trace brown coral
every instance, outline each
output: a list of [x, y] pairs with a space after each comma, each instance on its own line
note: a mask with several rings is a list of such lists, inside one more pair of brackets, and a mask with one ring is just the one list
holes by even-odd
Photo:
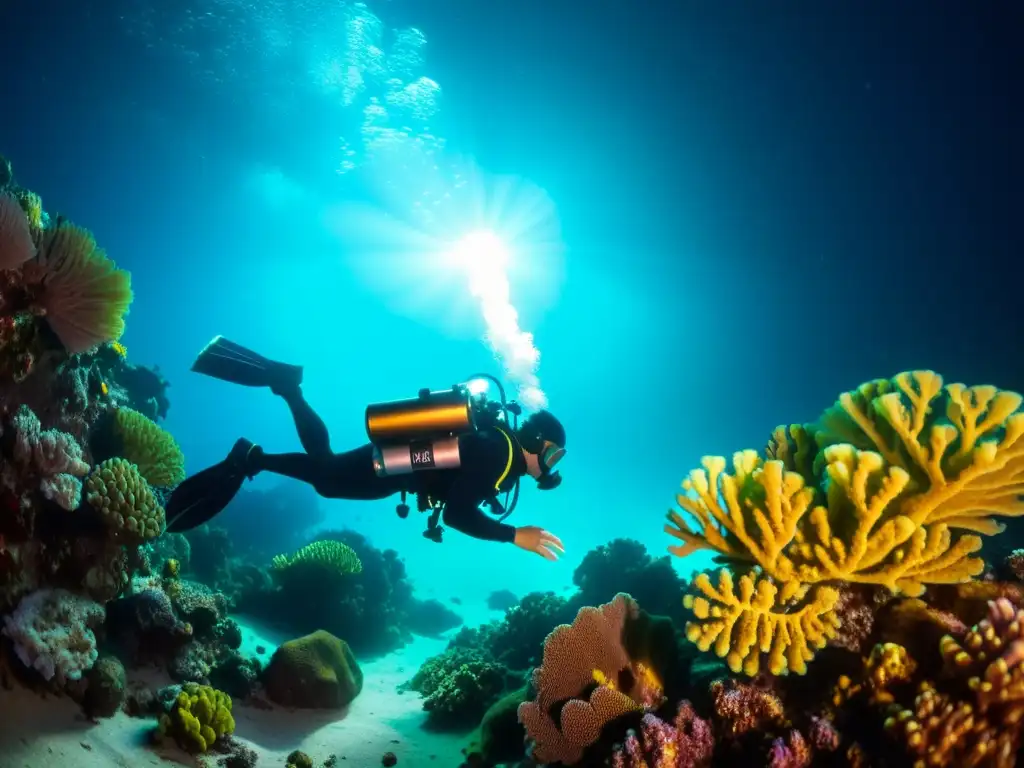
[[27, 282], [33, 285], [38, 305], [51, 328], [69, 353], [82, 353], [104, 342], [119, 340], [124, 330], [124, 318], [133, 299], [129, 273], [117, 267], [97, 245], [91, 233], [65, 221], [59, 221], [45, 232], [35, 260], [26, 264], [23, 272]]
[[1024, 611], [1017, 610], [1008, 600], [1000, 599], [991, 602], [989, 616], [968, 632], [962, 643], [949, 636], [942, 640], [941, 650], [951, 676], [964, 682], [971, 695], [965, 699], [939, 690], [930, 682], [923, 683], [911, 709], [896, 708], [885, 724], [888, 729], [903, 739], [909, 752], [916, 757], [915, 766], [951, 765], [988, 766], [995, 768], [1010, 768], [1016, 764], [1016, 755], [1021, 746], [1021, 730], [1024, 719]]
[[16, 197], [8, 192], [0, 192], [0, 270], [15, 269], [31, 258], [35, 252], [29, 220]]
[[[582, 759], [584, 750], [596, 741], [607, 723], [625, 714], [656, 708], [662, 701], [661, 685], [643, 661], [631, 659], [624, 645], [623, 636], [627, 621], [638, 617], [638, 608], [630, 596], [620, 593], [610, 602], [597, 608], [585, 607], [580, 610], [572, 624], [558, 626], [545, 640], [542, 665], [533, 671], [533, 686], [537, 694], [536, 700], [519, 704], [518, 716], [533, 744], [533, 758], [539, 762], [573, 764]], [[552, 719], [551, 712], [557, 712], [557, 719]]]
[[783, 723], [785, 716], [783, 704], [775, 693], [767, 689], [748, 683], [731, 680], [719, 680], [711, 683], [710, 690], [717, 723], [724, 727], [724, 734], [731, 737], [739, 736], [752, 731], [766, 731]]

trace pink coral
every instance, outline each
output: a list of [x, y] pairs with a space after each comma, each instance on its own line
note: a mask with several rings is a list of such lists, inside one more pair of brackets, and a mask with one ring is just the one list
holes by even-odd
[[833, 723], [825, 717], [811, 717], [810, 726], [808, 732], [810, 743], [814, 750], [820, 752], [833, 752], [839, 748], [841, 738]]
[[0, 270], [16, 269], [34, 256], [35, 249], [32, 238], [29, 220], [19, 202], [13, 195], [0, 191]]
[[[571, 625], [561, 625], [551, 632], [544, 644], [542, 665], [533, 672], [533, 686], [537, 693], [537, 699], [519, 704], [518, 716], [532, 742], [532, 756], [538, 762], [574, 764], [582, 758], [585, 750], [599, 738], [606, 724], [629, 712], [642, 712], [659, 706], [663, 699], [660, 685], [649, 668], [638, 660], [631, 659], [624, 645], [623, 636], [627, 621], [636, 617], [640, 609], [629, 595], [621, 593], [600, 608], [582, 607]], [[630, 688], [619, 690], [618, 683], [624, 671], [629, 671]]]
[[768, 768], [806, 768], [811, 763], [811, 751], [802, 734], [794, 729], [788, 732], [785, 737], [775, 738], [769, 751]]
[[21, 406], [11, 422], [15, 430], [14, 458], [22, 468], [39, 477], [40, 489], [44, 496], [69, 511], [77, 509], [81, 501], [81, 479], [89, 472], [89, 464], [84, 460], [83, 451], [72, 435], [56, 430], [42, 430], [38, 417], [27, 406]]
[[676, 717], [671, 724], [650, 713], [644, 715], [639, 734], [631, 730], [624, 744], [614, 750], [611, 762], [612, 768], [702, 768], [711, 764], [715, 741], [711, 724], [698, 716], [689, 701], [683, 701], [679, 706]]

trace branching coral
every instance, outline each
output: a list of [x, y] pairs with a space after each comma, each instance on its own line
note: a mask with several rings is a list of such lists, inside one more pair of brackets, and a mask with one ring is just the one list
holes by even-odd
[[533, 758], [539, 762], [575, 763], [582, 759], [585, 749], [596, 741], [607, 723], [627, 713], [654, 709], [662, 703], [661, 685], [644, 661], [630, 658], [623, 640], [627, 622], [638, 617], [638, 607], [629, 595], [619, 594], [610, 602], [598, 608], [581, 608], [572, 624], [558, 626], [545, 641], [542, 665], [534, 670], [532, 680], [537, 699], [521, 703], [518, 710], [519, 717], [533, 743]]
[[911, 709], [897, 708], [886, 724], [889, 730], [903, 739], [909, 752], [917, 758], [915, 766], [951, 765], [990, 766], [994, 768], [1012, 768], [1021, 745], [1024, 719], [1024, 611], [1018, 610], [1006, 599], [997, 599], [990, 604], [989, 617], [973, 628], [960, 643], [951, 636], [943, 638], [941, 650], [953, 678], [964, 682], [971, 695], [961, 698], [941, 691], [929, 682], [923, 683]]
[[117, 458], [104, 461], [95, 468], [86, 480], [87, 502], [101, 513], [113, 536], [131, 542], [140, 543], [159, 536], [163, 530], [165, 519], [164, 512], [148, 484], [135, 465], [123, 459]]
[[124, 330], [124, 318], [133, 299], [129, 273], [118, 268], [97, 245], [91, 233], [65, 221], [59, 221], [45, 231], [37, 255], [22, 268], [26, 282], [33, 286], [38, 306], [44, 313], [47, 322], [68, 352], [73, 354], [85, 352], [104, 342], [119, 340]]
[[142, 414], [129, 408], [123, 407], [118, 409], [114, 415], [114, 428], [121, 441], [123, 457], [137, 466], [140, 474], [153, 486], [168, 487], [179, 483], [185, 478], [184, 455], [172, 435]]
[[611, 761], [612, 768], [704, 768], [711, 765], [715, 742], [713, 729], [709, 721], [699, 717], [690, 702], [684, 701], [679, 706], [675, 718], [670, 724], [651, 713], [644, 715], [639, 731], [630, 732], [622, 745], [613, 750]]
[[760, 670], [760, 655], [767, 652], [769, 669], [775, 675], [791, 671], [802, 674], [806, 671], [806, 662], [835, 635], [839, 623], [834, 610], [840, 594], [830, 587], [816, 587], [808, 600], [809, 587], [794, 581], [786, 582], [781, 590], [768, 579], [755, 580], [751, 575], [741, 575], [737, 593], [731, 573], [722, 568], [716, 588], [706, 574], [699, 574], [693, 584], [704, 596], [687, 595], [684, 603], [699, 621], [687, 623], [686, 636], [704, 652], [713, 647], [717, 655], [724, 657], [733, 671], [754, 675]]
[[[665, 530], [683, 543], [669, 549], [678, 556], [709, 549], [761, 572], [761, 578], [780, 586], [783, 593], [796, 594], [807, 584], [872, 584], [917, 597], [927, 584], [963, 583], [981, 572], [984, 563], [975, 554], [982, 544], [977, 534], [995, 534], [1004, 528], [992, 515], [1017, 516], [1024, 513], [1024, 413], [1019, 412], [1022, 396], [987, 386], [942, 385], [942, 379], [931, 371], [916, 371], [869, 383], [842, 395], [816, 426], [777, 428], [768, 445], [767, 461], [751, 450], [735, 453], [730, 472], [723, 457], [709, 457], [685, 481], [677, 503], [693, 522], [672, 510]], [[687, 630], [694, 637], [720, 634], [707, 625]], [[798, 654], [789, 670], [803, 672], [807, 656]], [[696, 583], [697, 589], [714, 602], [707, 579]], [[718, 641], [716, 651], [729, 654], [727, 641]], [[767, 650], [773, 641], [764, 635], [758, 645]], [[699, 620], [722, 618], [708, 613]], [[823, 600], [816, 591], [811, 600]]]

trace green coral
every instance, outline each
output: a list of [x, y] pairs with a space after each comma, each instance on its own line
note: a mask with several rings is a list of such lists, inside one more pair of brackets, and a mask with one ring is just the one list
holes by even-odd
[[322, 540], [313, 542], [301, 548], [291, 556], [278, 555], [273, 558], [272, 565], [275, 572], [281, 573], [299, 570], [312, 570], [321, 571], [325, 574], [346, 575], [362, 573], [361, 561], [353, 549], [341, 542], [332, 540]]
[[452, 648], [437, 656], [428, 659], [412, 679], [402, 686], [403, 690], [415, 690], [424, 696], [423, 708], [428, 713], [427, 721], [432, 727], [455, 728], [477, 724], [490, 706], [494, 704], [505, 691], [508, 672], [503, 666], [487, 660], [478, 651], [462, 648]]
[[169, 487], [179, 483], [185, 478], [184, 456], [173, 436], [149, 418], [134, 410], [122, 407], [117, 410], [114, 416], [114, 429], [122, 445], [122, 456], [137, 466], [141, 475], [153, 486]]
[[286, 768], [314, 768], [314, 763], [311, 757], [307, 754], [299, 750], [295, 750], [289, 754], [286, 760]]
[[322, 629], [308, 635], [285, 642], [275, 652], [262, 678], [268, 697], [276, 703], [289, 707], [334, 709], [346, 706], [360, 694], [363, 684], [363, 674], [351, 650], [345, 642]]
[[141, 543], [156, 537], [162, 533], [165, 521], [165, 513], [136, 465], [121, 458], [111, 458], [96, 466], [85, 481], [86, 498], [89, 504], [101, 513], [113, 537]]
[[232, 714], [232, 702], [230, 696], [209, 686], [186, 683], [169, 711], [160, 718], [159, 731], [162, 735], [171, 736], [182, 748], [191, 753], [204, 753], [220, 738], [234, 733], [235, 724]]

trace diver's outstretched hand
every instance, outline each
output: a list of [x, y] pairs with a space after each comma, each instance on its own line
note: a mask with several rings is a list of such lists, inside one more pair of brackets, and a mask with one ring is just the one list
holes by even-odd
[[514, 542], [517, 547], [539, 555], [550, 561], [556, 561], [559, 555], [564, 553], [564, 547], [560, 539], [544, 529], [534, 526], [523, 526], [516, 529]]

